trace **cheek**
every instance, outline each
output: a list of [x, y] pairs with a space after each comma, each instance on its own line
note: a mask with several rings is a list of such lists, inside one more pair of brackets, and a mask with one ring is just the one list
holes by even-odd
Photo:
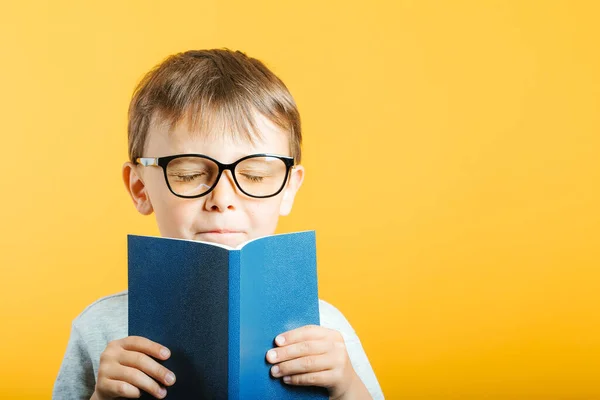
[[276, 198], [274, 199], [264, 199], [261, 201], [249, 205], [246, 209], [248, 215], [253, 229], [257, 236], [260, 235], [268, 235], [274, 233], [279, 216], [280, 198]]
[[170, 196], [161, 198], [159, 203], [154, 208], [158, 227], [162, 236], [177, 238], [188, 239], [195, 220], [201, 206], [198, 201], [187, 201], [184, 199], [180, 199], [168, 193]]

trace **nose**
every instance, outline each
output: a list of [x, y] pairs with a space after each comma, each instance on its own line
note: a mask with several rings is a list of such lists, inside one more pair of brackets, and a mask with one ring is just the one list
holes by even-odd
[[234, 205], [237, 194], [237, 190], [231, 171], [225, 170], [221, 175], [213, 190], [206, 196], [205, 207], [206, 211], [217, 211], [222, 212], [226, 210], [235, 210], [235, 205]]

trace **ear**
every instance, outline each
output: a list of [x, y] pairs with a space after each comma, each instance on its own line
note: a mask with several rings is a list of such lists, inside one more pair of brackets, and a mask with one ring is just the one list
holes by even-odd
[[296, 194], [303, 182], [305, 172], [304, 167], [300, 165], [295, 165], [290, 171], [290, 177], [288, 182], [283, 192], [282, 200], [280, 206], [280, 216], [284, 216], [288, 215], [291, 211]]
[[136, 165], [130, 162], [126, 162], [123, 166], [122, 173], [124, 182], [127, 190], [130, 195], [137, 210], [144, 215], [149, 215], [154, 211], [144, 183], [140, 174], [139, 166]]

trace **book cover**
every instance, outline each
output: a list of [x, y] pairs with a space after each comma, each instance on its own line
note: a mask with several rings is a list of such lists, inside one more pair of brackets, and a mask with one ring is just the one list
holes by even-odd
[[[320, 325], [319, 315], [316, 266], [316, 241], [314, 230], [262, 237], [233, 248], [223, 245], [198, 241], [134, 235], [128, 235], [129, 336], [142, 336], [166, 346], [171, 350], [171, 358], [161, 363], [175, 373], [178, 381], [168, 389], [167, 399], [328, 399], [327, 390], [323, 388], [291, 386], [270, 375], [270, 365], [265, 358], [266, 352], [275, 346], [273, 340], [278, 334], [309, 324]], [[146, 394], [142, 398], [154, 398]]]

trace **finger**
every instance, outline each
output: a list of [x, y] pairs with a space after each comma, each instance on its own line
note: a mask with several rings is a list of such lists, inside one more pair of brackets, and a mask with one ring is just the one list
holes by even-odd
[[141, 352], [148, 355], [158, 359], [165, 360], [169, 358], [171, 354], [169, 349], [155, 342], [143, 337], [137, 336], [130, 336], [122, 340], [124, 341], [122, 343], [124, 349], [132, 351]]
[[138, 398], [141, 396], [140, 390], [136, 387], [126, 382], [121, 381], [117, 380], [108, 379], [103, 382], [103, 391], [110, 395], [111, 397]]
[[328, 334], [328, 329], [320, 326], [314, 325], [307, 325], [278, 335], [275, 339], [275, 344], [279, 346], [287, 345], [304, 341], [311, 340], [316, 340], [325, 338]]
[[130, 384], [152, 395], [156, 398], [162, 399], [166, 396], [167, 390], [147, 375], [138, 369], [124, 366], [118, 368], [117, 372], [108, 377], [111, 379], [122, 381]]
[[331, 370], [325, 370], [327, 371], [313, 372], [309, 373], [286, 376], [283, 377], [283, 382], [290, 385], [305, 386], [313, 386], [328, 387], [332, 387], [336, 381], [335, 371]]
[[176, 379], [174, 373], [166, 368], [150, 357], [143, 353], [130, 351], [125, 350], [121, 353], [118, 361], [121, 365], [137, 369], [167, 386], [173, 385]]
[[268, 361], [271, 363], [277, 363], [305, 356], [314, 355], [325, 354], [333, 349], [333, 343], [329, 341], [319, 340], [313, 340], [293, 344], [286, 346], [272, 349], [268, 351], [266, 356]]
[[312, 372], [318, 372], [334, 368], [333, 360], [329, 357], [322, 355], [318, 355], [314, 356], [308, 356], [280, 363], [275, 365], [271, 368], [271, 372], [274, 377], [278, 377], [290, 375], [301, 374]]

